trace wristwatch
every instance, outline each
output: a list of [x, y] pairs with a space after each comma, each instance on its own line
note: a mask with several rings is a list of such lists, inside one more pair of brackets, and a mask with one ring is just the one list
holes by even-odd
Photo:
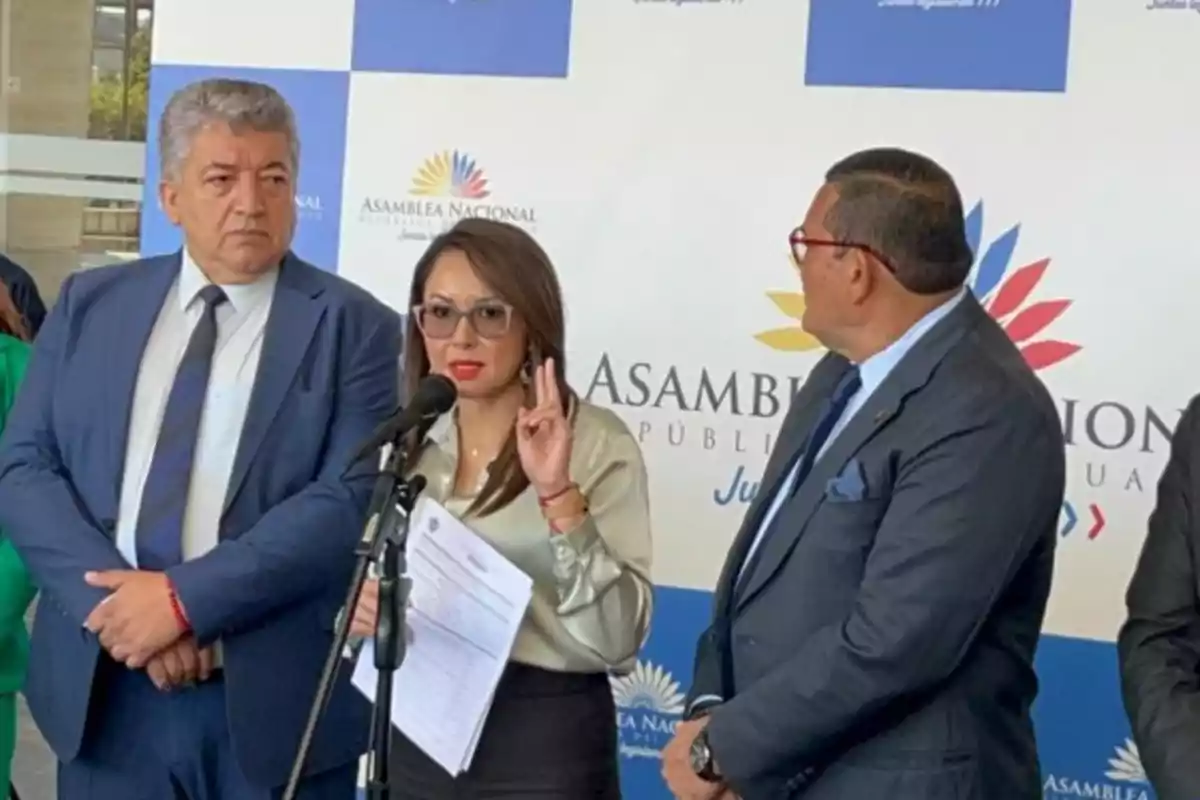
[[701, 730], [693, 740], [690, 750], [690, 763], [693, 770], [698, 777], [707, 782], [717, 782], [721, 779], [716, 769], [715, 763], [708, 739], [707, 730]]

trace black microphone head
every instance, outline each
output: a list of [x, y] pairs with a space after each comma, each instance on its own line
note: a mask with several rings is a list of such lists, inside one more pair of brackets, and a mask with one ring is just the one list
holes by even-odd
[[409, 407], [415, 410], [423, 417], [432, 416], [439, 416], [451, 410], [457, 399], [457, 389], [451, 380], [441, 375], [431, 374], [426, 376], [419, 382]]

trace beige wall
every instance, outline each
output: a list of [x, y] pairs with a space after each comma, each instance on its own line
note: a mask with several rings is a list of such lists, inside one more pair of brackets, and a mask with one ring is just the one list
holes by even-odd
[[[86, 138], [88, 130], [92, 57], [93, 0], [0, 0], [0, 49], [7, 79], [0, 111], [0, 130], [7, 133], [64, 136]], [[56, 295], [62, 279], [78, 267], [84, 199], [10, 194], [3, 200], [0, 242], [5, 252], [33, 274], [48, 302]]]

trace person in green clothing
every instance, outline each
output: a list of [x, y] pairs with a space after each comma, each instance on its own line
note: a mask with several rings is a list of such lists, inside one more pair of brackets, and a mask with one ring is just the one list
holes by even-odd
[[[0, 531], [0, 795], [7, 796], [17, 735], [17, 694], [23, 686], [28, 658], [29, 640], [24, 618], [36, 591], [19, 556], [6, 536]], [[30, 351], [27, 328], [6, 287], [0, 282], [0, 433], [3, 429], [24, 374]]]

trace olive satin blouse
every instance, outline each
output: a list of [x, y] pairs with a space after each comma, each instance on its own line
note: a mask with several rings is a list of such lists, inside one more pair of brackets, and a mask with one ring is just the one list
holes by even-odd
[[439, 502], [533, 579], [533, 598], [517, 635], [512, 661], [564, 672], [630, 671], [648, 631], [652, 605], [650, 574], [652, 552], [647, 477], [639, 445], [625, 424], [612, 411], [579, 401], [574, 414], [570, 476], [588, 500], [589, 514], [575, 529], [555, 535], [542, 514], [535, 491], [531, 486], [504, 508], [486, 516], [464, 516], [487, 476], [486, 470], [471, 496], [453, 496], [458, 457], [457, 428], [452, 410], [432, 424], [415, 470], [428, 480], [423, 496]]

